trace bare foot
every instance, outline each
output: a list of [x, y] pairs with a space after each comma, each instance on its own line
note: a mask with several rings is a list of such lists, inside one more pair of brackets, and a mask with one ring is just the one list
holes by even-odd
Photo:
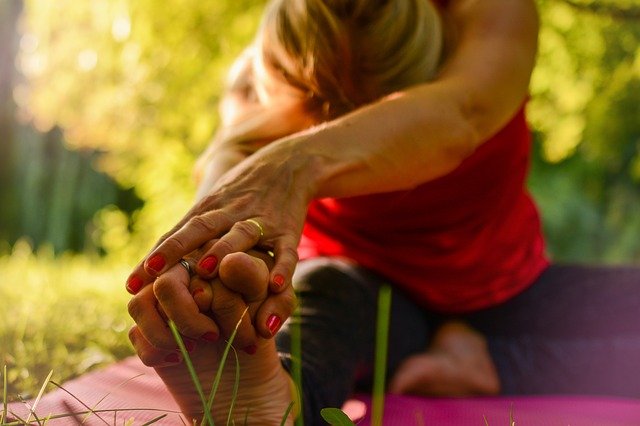
[[[240, 373], [238, 391], [231, 420], [239, 424], [259, 425], [280, 424], [289, 405], [296, 395], [293, 383], [289, 375], [283, 368], [276, 350], [274, 340], [257, 337], [254, 345], [237, 350]], [[243, 289], [241, 294], [263, 294], [265, 298], [269, 275], [264, 262], [243, 253], [235, 253], [224, 258], [220, 267], [220, 279], [228, 289]], [[184, 363], [173, 365], [155, 369], [188, 418], [202, 419], [203, 415], [203, 408]], [[209, 394], [225, 347], [225, 342], [221, 338], [219, 342], [207, 343], [200, 342], [190, 356], [200, 379], [206, 398]], [[235, 359], [232, 351], [227, 359], [211, 412], [215, 424], [226, 424], [231, 403], [235, 381]], [[229, 309], [227, 315], [235, 317], [225, 319], [236, 323], [240, 318], [243, 309]], [[293, 424], [297, 410], [295, 406], [285, 424]], [[260, 300], [253, 300], [249, 305], [262, 302]], [[224, 312], [219, 312], [214, 316], [224, 315]]]
[[390, 382], [389, 391], [396, 394], [411, 394], [427, 396], [454, 396], [493, 395], [500, 392], [500, 384], [498, 376], [488, 351], [484, 337], [461, 322], [451, 322], [443, 325], [436, 334], [431, 345], [425, 353], [412, 356], [403, 361]]

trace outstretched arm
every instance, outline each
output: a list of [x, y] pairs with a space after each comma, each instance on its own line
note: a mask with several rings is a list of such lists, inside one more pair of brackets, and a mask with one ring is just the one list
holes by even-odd
[[349, 196], [387, 191], [407, 189], [451, 172], [482, 143], [504, 126], [522, 105], [528, 93], [528, 86], [536, 55], [538, 20], [533, 0], [454, 0], [444, 14], [454, 32], [453, 49], [440, 74], [434, 81], [394, 94], [325, 125], [303, 138], [296, 137], [273, 144], [272, 150], [303, 150], [316, 170], [313, 183], [317, 188], [313, 196]]
[[[456, 33], [453, 49], [437, 80], [392, 95], [336, 120], [278, 140], [263, 147], [242, 161], [216, 181], [206, 194], [135, 270], [132, 276], [141, 277], [146, 282], [210, 239], [223, 235], [204, 257], [214, 260], [207, 265], [214, 265], [228, 253], [245, 250], [257, 243], [272, 248], [276, 256], [276, 264], [271, 272], [271, 290], [278, 293], [289, 283], [297, 261], [296, 250], [309, 201], [315, 198], [350, 196], [410, 188], [451, 172], [485, 140], [508, 122], [525, 100], [537, 46], [537, 16], [533, 0], [453, 0], [444, 15]], [[263, 224], [264, 236], [260, 231], [248, 218]], [[199, 273], [215, 275], [215, 266], [209, 271], [201, 267]]]

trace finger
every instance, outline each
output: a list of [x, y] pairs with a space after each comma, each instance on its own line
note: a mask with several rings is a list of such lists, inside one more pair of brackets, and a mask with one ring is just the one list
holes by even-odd
[[191, 279], [189, 286], [189, 291], [197, 305], [200, 312], [205, 313], [209, 311], [212, 299], [212, 295], [211, 284], [207, 281], [196, 276]]
[[286, 288], [291, 287], [291, 280], [299, 259], [297, 249], [298, 241], [294, 238], [283, 237], [277, 242], [274, 250], [275, 254], [275, 263], [270, 273], [270, 281], [269, 288], [271, 292], [278, 293], [283, 292]]
[[217, 237], [228, 230], [233, 223], [228, 219], [220, 211], [214, 211], [194, 216], [187, 221], [182, 227], [167, 238], [154, 250], [153, 250], [144, 263], [144, 268], [147, 273], [152, 276], [158, 276], [174, 265], [182, 258], [191, 252], [197, 249], [208, 241]]
[[263, 300], [267, 297], [269, 274], [268, 269], [264, 261], [245, 253], [239, 252], [229, 254], [223, 259], [220, 266], [219, 275], [221, 282], [230, 290], [239, 293], [247, 304]]
[[153, 282], [155, 278], [146, 272], [143, 266], [143, 261], [135, 267], [133, 271], [129, 276], [126, 281], [126, 289], [130, 294], [134, 295], [138, 293], [143, 287]]
[[[155, 276], [148, 273], [145, 269], [145, 264], [148, 258], [148, 257], [137, 264], [133, 271], [129, 276], [126, 282], [126, 290], [130, 293], [135, 295], [141, 288], [151, 283], [155, 280]], [[186, 217], [168, 233], [156, 242], [154, 249], [158, 247], [167, 237], [175, 232], [182, 227], [183, 223], [186, 222]], [[212, 242], [207, 242], [205, 245], [205, 250], [211, 246]]]
[[262, 228], [258, 226], [256, 221], [250, 220], [243, 220], [245, 221], [236, 222], [229, 231], [218, 240], [202, 257], [196, 268], [197, 273], [203, 277], [213, 277], [221, 260], [228, 254], [236, 252], [244, 252], [255, 246], [259, 241], [262, 236]]
[[270, 294], [268, 298], [263, 301], [260, 305], [254, 317], [254, 325], [259, 336], [266, 338], [271, 338], [278, 332], [282, 325], [293, 313], [297, 305], [297, 300], [292, 286], [289, 286], [286, 290], [278, 294]]
[[246, 253], [263, 261], [266, 265], [269, 270], [272, 268], [275, 262], [274, 256], [275, 256], [271, 250], [267, 250], [259, 248], [255, 248], [247, 251]]
[[209, 317], [200, 312], [199, 308], [190, 292], [188, 287], [190, 279], [189, 275], [185, 269], [180, 265], [175, 265], [155, 280], [153, 287], [153, 291], [159, 303], [166, 314], [175, 324], [180, 333], [185, 336], [194, 339], [202, 339], [210, 341], [216, 341], [219, 334], [219, 329], [213, 320]]
[[129, 301], [128, 306], [129, 315], [133, 318], [141, 332], [150, 343], [153, 346], [161, 349], [172, 350], [176, 348], [176, 343], [169, 329], [167, 324], [158, 311], [156, 307], [157, 302], [151, 285], [143, 288], [140, 292]]
[[166, 350], [154, 347], [145, 337], [138, 326], [134, 325], [130, 330], [128, 336], [138, 356], [144, 364], [150, 367], [161, 367], [173, 365], [180, 363], [182, 361], [182, 357], [178, 350]]
[[257, 341], [257, 334], [251, 320], [247, 305], [240, 294], [229, 289], [222, 283], [220, 279], [215, 279], [212, 284], [213, 298], [211, 308], [213, 316], [221, 331], [222, 335], [225, 339], [229, 339], [231, 335], [237, 327], [237, 331], [233, 343], [234, 346], [242, 349], [249, 353], [253, 352]]
[[156, 301], [156, 309], [159, 315], [165, 323], [167, 325], [170, 319], [166, 314], [163, 309], [161, 305]]

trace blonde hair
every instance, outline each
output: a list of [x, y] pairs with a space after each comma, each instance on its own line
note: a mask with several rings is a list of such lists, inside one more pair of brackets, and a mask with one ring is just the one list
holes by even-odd
[[326, 118], [333, 118], [386, 95], [410, 86], [428, 81], [435, 77], [442, 53], [443, 38], [441, 21], [435, 6], [428, 0], [272, 0], [265, 13], [256, 41], [257, 59], [263, 62], [261, 69], [273, 70], [288, 83], [308, 93], [308, 106], [311, 112], [320, 113]]

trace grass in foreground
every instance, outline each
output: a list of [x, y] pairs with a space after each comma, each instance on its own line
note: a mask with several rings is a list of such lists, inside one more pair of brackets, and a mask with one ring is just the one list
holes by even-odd
[[33, 254], [29, 245], [17, 243], [10, 255], [0, 255], [0, 366], [7, 365], [6, 385], [7, 389], [5, 395], [20, 395], [27, 399], [36, 395], [41, 387], [41, 380], [54, 367], [53, 381], [62, 382], [131, 355], [133, 351], [127, 337], [127, 332], [132, 323], [125, 308], [130, 296], [126, 292], [122, 283], [128, 271], [128, 266], [117, 261], [84, 255], [53, 257], [52, 253], [43, 251]]
[[[49, 383], [55, 385], [133, 354], [126, 333], [132, 322], [124, 308], [130, 296], [124, 291], [122, 284], [117, 278], [126, 276], [130, 266], [117, 261], [83, 255], [54, 257], [52, 253], [44, 250], [34, 254], [28, 244], [18, 243], [10, 255], [0, 255], [0, 298], [2, 306], [0, 310], [0, 364], [4, 365], [3, 375], [2, 410], [0, 414], [0, 424], [4, 425], [8, 417], [7, 402], [31, 399], [43, 393]], [[84, 405], [87, 410], [74, 415], [78, 416], [97, 415], [108, 412]], [[294, 379], [299, 389], [301, 380], [298, 362], [298, 367]], [[205, 405], [210, 407], [216, 390], [215, 385]], [[19, 419], [24, 423], [32, 420], [39, 424], [47, 419]], [[300, 338], [298, 332], [295, 348], [300, 354]], [[224, 356], [225, 361], [232, 346], [228, 344]], [[47, 374], [47, 379], [42, 383], [37, 379]], [[57, 415], [50, 419], [62, 418], [69, 415]]]

